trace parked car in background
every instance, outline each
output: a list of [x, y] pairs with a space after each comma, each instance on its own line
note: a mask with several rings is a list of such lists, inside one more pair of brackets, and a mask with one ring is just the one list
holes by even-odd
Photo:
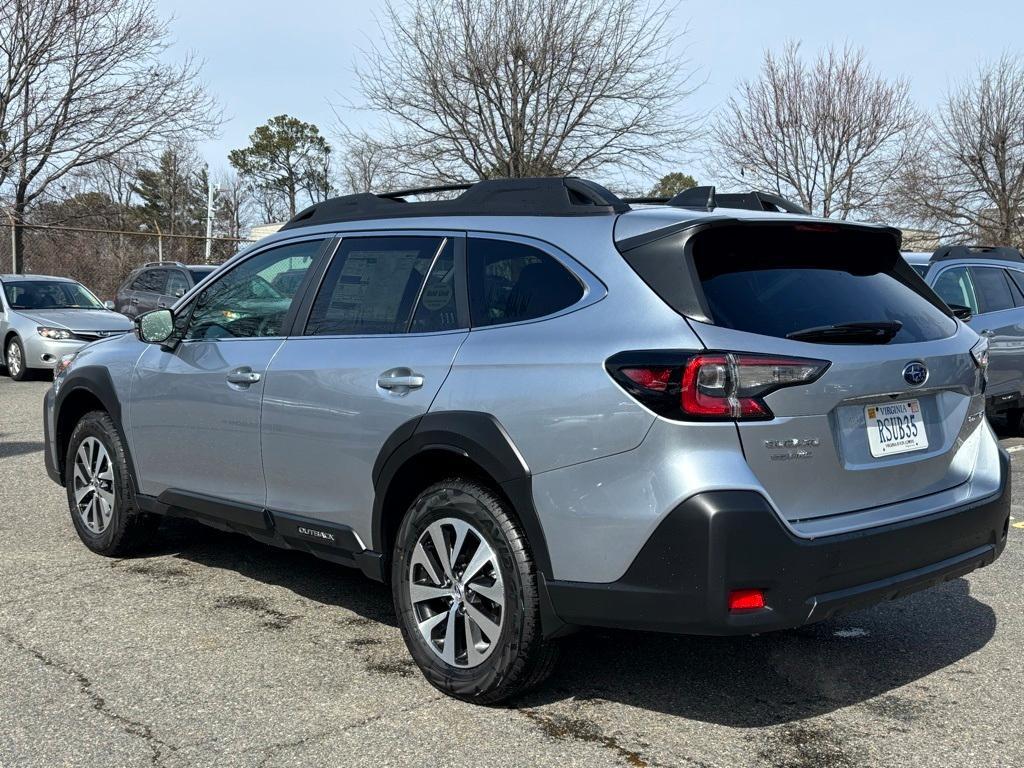
[[117, 292], [114, 302], [114, 309], [132, 318], [149, 310], [173, 306], [174, 302], [216, 269], [214, 265], [186, 265], [181, 262], [150, 262], [134, 270]]
[[480, 703], [498, 702], [538, 684], [553, 668], [560, 637], [579, 625], [717, 635], [749, 634], [796, 627], [940, 583], [994, 562], [1006, 545], [1010, 515], [1009, 463], [983, 414], [987, 342], [960, 321], [900, 256], [897, 229], [793, 214], [758, 194], [716, 197], [713, 188], [687, 190], [658, 207], [638, 209], [596, 184], [573, 178], [481, 180], [450, 201], [405, 202], [402, 195], [355, 195], [316, 203], [274, 234], [240, 253], [171, 308], [139, 316], [136, 333], [100, 342], [61, 360], [43, 410], [47, 472], [66, 488], [70, 519], [87, 548], [119, 558], [151, 538], [162, 514], [185, 516], [354, 567], [390, 585], [399, 624], [412, 657], [432, 684], [453, 696]]
[[0, 275], [0, 339], [3, 345], [3, 360], [9, 376], [20, 381], [27, 377], [33, 369], [52, 369], [61, 355], [72, 352], [87, 343], [105, 337], [120, 335], [131, 330], [132, 324], [128, 318], [109, 309], [81, 284], [66, 278], [37, 275]]
[[1018, 249], [1005, 247], [945, 246], [932, 253], [905, 253], [904, 257], [946, 303], [965, 318], [967, 309], [971, 316], [966, 321], [975, 331], [989, 340], [989, 370], [986, 397], [987, 412], [991, 416], [1006, 416], [1011, 428], [1024, 434], [1024, 257]]

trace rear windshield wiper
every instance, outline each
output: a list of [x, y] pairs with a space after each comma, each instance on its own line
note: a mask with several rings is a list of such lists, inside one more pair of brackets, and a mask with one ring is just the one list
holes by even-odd
[[885, 344], [892, 340], [902, 328], [902, 323], [895, 321], [871, 321], [867, 322], [854, 322], [815, 327], [794, 331], [787, 334], [785, 338], [801, 341], [824, 343], [849, 344]]

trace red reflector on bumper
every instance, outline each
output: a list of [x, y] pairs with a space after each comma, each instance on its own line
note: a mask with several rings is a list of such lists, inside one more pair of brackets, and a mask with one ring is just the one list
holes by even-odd
[[728, 598], [728, 606], [730, 612], [758, 609], [764, 608], [766, 606], [763, 591], [758, 589], [745, 589], [731, 591]]

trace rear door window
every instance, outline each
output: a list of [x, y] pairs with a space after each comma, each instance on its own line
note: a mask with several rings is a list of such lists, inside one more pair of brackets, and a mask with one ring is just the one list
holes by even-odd
[[148, 269], [142, 272], [131, 285], [133, 290], [152, 292], [162, 294], [164, 291], [168, 269]]
[[[420, 299], [428, 273], [435, 262], [451, 263], [452, 239], [441, 236], [396, 236], [392, 237], [344, 237], [327, 271], [321, 288], [314, 302], [306, 328], [306, 335], [374, 335], [407, 333], [414, 322], [413, 311]], [[418, 330], [441, 330], [443, 321], [423, 314]], [[441, 314], [448, 302], [433, 290], [425, 303]], [[454, 289], [450, 298], [454, 303]]]
[[977, 267], [971, 266], [970, 273], [978, 296], [980, 313], [985, 313], [999, 311], [1014, 307], [1014, 301], [1005, 271], [997, 267]]
[[177, 298], [183, 296], [189, 288], [188, 281], [184, 273], [178, 270], [170, 270], [168, 274], [166, 285], [164, 289], [164, 294]]
[[859, 323], [882, 324], [897, 330], [884, 340], [889, 343], [911, 343], [948, 337], [956, 331], [956, 322], [931, 298], [912, 285], [912, 274], [889, 235], [882, 233], [795, 227], [720, 227], [694, 236], [692, 257], [711, 319], [717, 325], [757, 334], [782, 338], [811, 330]]
[[579, 280], [553, 257], [534, 247], [517, 242], [483, 238], [470, 238], [468, 247], [470, 299], [472, 322], [475, 327], [525, 321], [549, 315], [571, 306], [582, 298], [585, 289]]
[[950, 306], [961, 306], [968, 307], [974, 315], [980, 313], [975, 289], [969, 273], [966, 267], [952, 267], [941, 272], [934, 285], [935, 292]]
[[1011, 279], [1011, 281], [1016, 288], [1019, 295], [1024, 296], [1024, 272], [1010, 268], [1007, 273]]

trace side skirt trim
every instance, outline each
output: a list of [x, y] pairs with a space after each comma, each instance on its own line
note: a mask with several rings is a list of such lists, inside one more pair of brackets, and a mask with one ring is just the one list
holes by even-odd
[[290, 513], [270, 510], [257, 506], [225, 500], [216, 497], [169, 488], [156, 497], [136, 493], [136, 503], [142, 511], [172, 517], [189, 518], [219, 530], [242, 533], [260, 542], [281, 548], [303, 551], [325, 560], [349, 567], [359, 568], [365, 575], [378, 581], [383, 581], [383, 555], [365, 548], [356, 532], [350, 527]]

